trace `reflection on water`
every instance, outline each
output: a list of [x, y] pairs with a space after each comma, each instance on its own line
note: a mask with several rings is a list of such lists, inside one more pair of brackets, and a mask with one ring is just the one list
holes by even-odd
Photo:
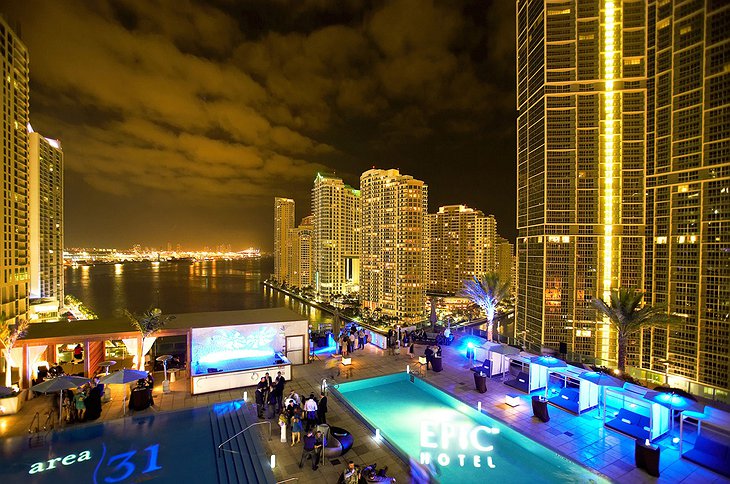
[[177, 313], [250, 309], [284, 306], [306, 317], [315, 331], [322, 322], [332, 324], [332, 316], [260, 284], [273, 270], [272, 259], [259, 260], [180, 262], [147, 262], [86, 266], [65, 269], [65, 292], [79, 298], [102, 318], [115, 316], [122, 309], [128, 309], [133, 312], [141, 312], [158, 305], [165, 313]]

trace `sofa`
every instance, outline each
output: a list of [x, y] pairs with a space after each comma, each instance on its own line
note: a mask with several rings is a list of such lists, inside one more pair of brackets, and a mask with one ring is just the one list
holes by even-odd
[[693, 462], [725, 476], [730, 478], [730, 445], [712, 439], [702, 434], [697, 437], [694, 448], [684, 453], [682, 457]]
[[529, 374], [521, 371], [518, 374], [516, 378], [512, 380], [506, 381], [505, 384], [512, 387], [517, 389], [525, 393], [529, 393]]
[[606, 427], [632, 437], [643, 440], [647, 439], [651, 439], [651, 435], [650, 418], [636, 413], [624, 408], [619, 411], [617, 416], [613, 419], [605, 423]]
[[565, 387], [561, 389], [560, 393], [556, 396], [552, 397], [548, 401], [554, 405], [576, 414], [580, 414], [580, 394], [578, 389]]

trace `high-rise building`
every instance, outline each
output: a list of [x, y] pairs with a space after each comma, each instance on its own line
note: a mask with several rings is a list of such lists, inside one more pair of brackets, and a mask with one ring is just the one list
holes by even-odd
[[648, 303], [665, 303], [671, 312], [686, 316], [687, 325], [670, 335], [663, 329], [646, 330], [630, 356], [629, 363], [653, 371], [660, 381], [667, 370], [671, 384], [681, 385], [672, 379], [671, 374], [708, 386], [730, 389], [730, 256], [727, 249], [730, 242], [730, 28], [730, 3], [718, 1], [674, 2], [650, 0], [648, 4], [647, 101], [646, 211], [646, 291]]
[[373, 310], [379, 307], [383, 313], [407, 321], [419, 320], [425, 316], [425, 272], [424, 261], [427, 206], [427, 186], [424, 182], [399, 173], [396, 169], [385, 170], [371, 169], [362, 174], [360, 182], [362, 207], [361, 239], [362, 243], [360, 296], [362, 307]]
[[299, 226], [290, 230], [289, 240], [290, 248], [288, 252], [289, 262], [288, 272], [290, 279], [292, 285], [301, 288], [312, 286], [312, 245], [313, 223], [313, 216], [308, 216], [303, 218]]
[[462, 205], [440, 206], [437, 213], [428, 215], [429, 264], [428, 271], [428, 289], [434, 291], [456, 293], [462, 290], [464, 280], [496, 270], [495, 250], [496, 222], [492, 215], [486, 216], [480, 211]]
[[312, 239], [314, 288], [325, 300], [336, 294], [349, 294], [360, 290], [360, 191], [345, 184], [342, 179], [335, 176], [318, 173], [315, 179], [311, 198], [313, 218], [313, 232]]
[[1, 99], [3, 123], [1, 127], [3, 144], [2, 155], [2, 190], [0, 197], [2, 204], [2, 244], [0, 248], [0, 311], [7, 319], [27, 318], [30, 264], [29, 253], [29, 162], [28, 143], [29, 101], [29, 59], [26, 47], [5, 21], [0, 16], [0, 56], [2, 64], [2, 94]]
[[289, 283], [288, 262], [289, 258], [288, 251], [290, 245], [288, 240], [290, 231], [294, 227], [295, 213], [295, 203], [292, 199], [276, 197], [274, 211], [274, 279], [280, 283]]
[[637, 0], [557, 1], [517, 0], [517, 83], [518, 261], [517, 334], [531, 347], [566, 345], [570, 351], [610, 360], [616, 357], [616, 339], [605, 322], [598, 317], [590, 302], [593, 297], [608, 298], [610, 291], [619, 287], [642, 287], [644, 258], [644, 163], [646, 147], [646, 2]]
[[[63, 254], [64, 221], [63, 216], [64, 199], [63, 192], [63, 154], [59, 140], [46, 138], [33, 131], [29, 124], [30, 186], [30, 217], [29, 230], [30, 252], [30, 299], [43, 299], [45, 304], [39, 307], [51, 307], [55, 300], [56, 314], [64, 299]], [[48, 317], [53, 318], [57, 315], [44, 313]]]
[[495, 243], [495, 266], [494, 271], [499, 275], [500, 281], [510, 281], [511, 293], [515, 294], [516, 284], [513, 278], [514, 260], [514, 245], [506, 239], [497, 235]]
[[729, 29], [730, 3], [709, 1], [630, 0], [566, 1], [519, 0], [517, 5], [518, 93], [518, 287], [517, 324], [528, 343], [556, 346], [564, 340], [571, 350], [612, 360], [615, 339], [587, 303], [592, 296], [607, 298], [610, 290], [619, 287], [645, 288], [647, 304], [667, 304], [669, 312], [686, 317], [686, 324], [670, 333], [660, 328], [647, 330], [629, 343], [629, 365], [645, 370], [641, 377], [662, 379], [681, 386], [690, 381], [709, 387], [730, 388], [730, 318], [730, 267], [726, 250], [730, 235], [730, 123]]

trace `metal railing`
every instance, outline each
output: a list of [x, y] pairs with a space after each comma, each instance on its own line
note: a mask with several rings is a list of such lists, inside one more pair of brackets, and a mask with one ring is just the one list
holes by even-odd
[[47, 417], [44, 423], [43, 428], [44, 431], [51, 430], [55, 427], [55, 413], [51, 411], [49, 411], [47, 415]]
[[[36, 412], [32, 420], [28, 429], [28, 433], [31, 434], [36, 433], [40, 431], [40, 413]], [[35, 430], [33, 427], [34, 422], [36, 425]]]
[[298, 481], [300, 479], [297, 477], [293, 477], [281, 481], [277, 481], [277, 483], [275, 484], [281, 484], [294, 481]]
[[263, 422], [256, 422], [250, 425], [238, 432], [233, 436], [229, 438], [223, 442], [218, 446], [218, 455], [220, 456], [223, 451], [232, 453], [241, 454], [238, 452], [233, 450], [227, 449], [223, 449], [224, 445], [233, 440], [242, 434], [246, 431], [255, 426], [268, 424], [269, 428], [269, 442], [271, 439], [272, 432], [271, 421], [265, 421]]

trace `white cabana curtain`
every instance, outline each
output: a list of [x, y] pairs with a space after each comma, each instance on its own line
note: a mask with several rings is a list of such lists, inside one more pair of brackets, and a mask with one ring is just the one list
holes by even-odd
[[[8, 359], [11, 366], [17, 368], [22, 364], [23, 358], [23, 347], [15, 347], [10, 350], [9, 358]], [[48, 345], [42, 345], [38, 346], [29, 346], [29, 363], [31, 367], [36, 363], [41, 355], [46, 349]], [[7, 350], [5, 350], [5, 351], [7, 355]]]
[[[138, 338], [127, 338], [122, 340], [126, 347], [128, 352], [133, 358], [133, 363], [136, 367], [138, 362], [138, 357], [137, 353], [138, 345], [137, 347]], [[140, 356], [144, 357], [150, 350], [156, 339], [153, 335], [148, 337], [143, 340], [143, 346], [142, 350], [143, 354]]]

